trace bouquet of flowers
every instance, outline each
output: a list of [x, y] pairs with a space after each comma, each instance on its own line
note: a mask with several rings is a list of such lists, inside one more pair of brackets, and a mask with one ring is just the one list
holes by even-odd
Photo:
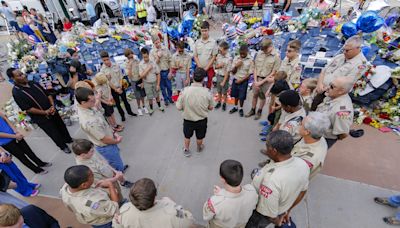
[[26, 54], [28, 55], [23, 56], [19, 62], [19, 67], [20, 65], [21, 72], [26, 73], [32, 72], [37, 70], [39, 66], [39, 62], [37, 58], [33, 55], [32, 55]]
[[369, 63], [367, 63], [366, 66], [364, 73], [362, 73], [361, 77], [356, 81], [353, 87], [355, 97], [356, 96], [358, 96], [361, 91], [363, 91], [370, 80], [370, 79], [376, 72], [375, 70], [376, 66]]
[[12, 38], [8, 44], [7, 44], [9, 60], [13, 63], [16, 61], [19, 61], [21, 58], [32, 50], [32, 45], [30, 45], [26, 39], [19, 39], [13, 40]]

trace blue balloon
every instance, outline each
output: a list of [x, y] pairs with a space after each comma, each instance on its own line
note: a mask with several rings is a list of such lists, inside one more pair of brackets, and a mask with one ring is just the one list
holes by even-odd
[[357, 29], [356, 24], [355, 24], [352, 22], [347, 22], [342, 26], [341, 31], [342, 33], [345, 38], [348, 38], [357, 34]]
[[396, 21], [399, 17], [399, 15], [393, 14], [390, 15], [386, 18], [385, 23], [387, 26], [392, 26]]
[[358, 19], [356, 25], [357, 25], [357, 29], [363, 31], [361, 32], [369, 33], [373, 32], [377, 30], [382, 26], [383, 26], [384, 22], [383, 18], [382, 18], [374, 11], [365, 11]]
[[169, 27], [167, 29], [167, 34], [173, 39], [178, 39], [179, 37], [179, 33], [178, 33], [177, 29], [176, 29]]
[[362, 48], [362, 52], [364, 56], [367, 56], [371, 49], [371, 47], [369, 46], [363, 46]]

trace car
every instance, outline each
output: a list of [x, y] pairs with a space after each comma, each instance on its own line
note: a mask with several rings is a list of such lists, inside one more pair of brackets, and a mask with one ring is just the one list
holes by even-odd
[[178, 13], [178, 15], [181, 11], [180, 6], [182, 6], [182, 12], [184, 11], [188, 11], [197, 12], [199, 4], [198, 0], [153, 0], [153, 4], [157, 12], [157, 16], [160, 17], [166, 13]]
[[[213, 4], [217, 6], [222, 8], [225, 12], [230, 13], [234, 11], [235, 9], [240, 8], [246, 8], [253, 7], [256, 1], [256, 0], [213, 0]], [[262, 8], [263, 3], [264, 5], [264, 0], [257, 0], [257, 3], [259, 8]]]

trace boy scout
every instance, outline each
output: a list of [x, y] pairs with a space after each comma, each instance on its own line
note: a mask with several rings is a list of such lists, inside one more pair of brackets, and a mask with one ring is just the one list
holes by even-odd
[[159, 108], [160, 111], [164, 112], [164, 108], [162, 107], [161, 106], [159, 93], [160, 89], [160, 70], [158, 66], [152, 61], [150, 60], [149, 55], [149, 51], [145, 48], [141, 48], [141, 52], [143, 59], [140, 63], [139, 66], [139, 76], [143, 81], [143, 86], [145, 90], [149, 104], [150, 110], [149, 109], [149, 113], [151, 116], [154, 112], [153, 107], [153, 99], [156, 98], [157, 104]]
[[[232, 108], [229, 113], [232, 114], [238, 111], [241, 118], [244, 115], [243, 110], [243, 105], [247, 95], [248, 80], [250, 76], [253, 71], [254, 65], [253, 61], [251, 57], [248, 53], [248, 46], [245, 44], [240, 47], [239, 51], [240, 55], [233, 60], [233, 66], [231, 71], [234, 77], [231, 88], [231, 97], [235, 97], [235, 107]], [[240, 100], [240, 109], [238, 109], [238, 104]]]
[[318, 79], [317, 89], [317, 93], [318, 93], [314, 99], [311, 110], [313, 111], [316, 110], [317, 106], [322, 102], [325, 97], [325, 92], [329, 87], [330, 84], [335, 78], [343, 76], [349, 77], [354, 83], [362, 74], [365, 70], [366, 66], [365, 65], [367, 61], [361, 50], [361, 47], [363, 40], [360, 36], [353, 36], [348, 39], [343, 47], [344, 53], [340, 54], [333, 58], [329, 64], [323, 69]]
[[76, 99], [79, 104], [77, 109], [78, 109], [79, 122], [81, 128], [86, 134], [91, 142], [95, 145], [96, 149], [108, 162], [112, 167], [118, 171], [124, 172], [129, 166], [124, 164], [120, 156], [120, 151], [117, 145], [122, 141], [122, 136], [120, 136], [116, 133], [114, 133], [112, 129], [105, 119], [102, 113], [98, 110], [94, 108], [96, 101], [93, 90], [83, 87], [79, 87], [81, 88], [76, 89], [75, 94]]
[[218, 53], [218, 49], [217, 44], [215, 40], [210, 38], [209, 35], [209, 23], [205, 20], [201, 26], [201, 39], [199, 39], [195, 42], [194, 53], [194, 59], [196, 63], [197, 67], [203, 68], [207, 72], [208, 78], [207, 84], [207, 88], [211, 89], [212, 84], [212, 80], [214, 76], [214, 70], [212, 67]]
[[305, 111], [301, 105], [300, 100], [300, 96], [296, 91], [292, 90], [288, 90], [283, 92], [279, 96], [279, 101], [281, 105], [282, 110], [280, 118], [278, 124], [274, 128], [274, 130], [284, 130], [290, 133], [292, 136], [295, 144], [302, 138], [299, 134], [299, 128], [303, 119], [306, 115]]
[[192, 60], [191, 62], [191, 57], [185, 50], [185, 43], [182, 41], [178, 41], [177, 45], [176, 46], [177, 50], [175, 54], [172, 56], [171, 65], [171, 72], [176, 72], [175, 75], [176, 88], [178, 92], [178, 96], [184, 87], [189, 85], [190, 83], [190, 71]]
[[63, 202], [66, 207], [74, 213], [79, 223], [92, 225], [94, 227], [98, 226], [111, 228], [113, 216], [118, 212], [118, 205], [119, 199], [118, 194], [112, 182], [108, 181], [101, 182], [96, 185], [100, 187], [108, 189], [108, 193], [98, 188], [92, 188], [94, 180], [93, 173], [87, 166], [81, 165], [69, 167], [65, 172], [64, 177], [66, 184], [61, 188], [60, 193]]
[[[261, 118], [262, 110], [265, 104], [266, 99], [265, 95], [274, 81], [274, 76], [280, 66], [281, 60], [279, 54], [275, 50], [271, 39], [267, 38], [262, 41], [261, 46], [261, 50], [258, 52], [254, 62], [255, 62], [254, 73], [253, 93], [252, 106], [251, 110], [246, 115], [246, 117], [250, 117], [256, 115], [254, 119], [257, 120]], [[256, 109], [258, 98], [260, 98], [260, 105], [256, 114]]]
[[266, 149], [268, 155], [274, 162], [266, 165], [255, 173], [252, 183], [259, 195], [259, 200], [257, 206], [247, 224], [246, 227], [265, 227], [272, 223], [278, 226], [289, 222], [291, 210], [303, 199], [308, 187], [310, 170], [305, 161], [300, 158], [291, 156], [291, 151], [293, 147], [293, 137], [287, 132], [282, 130], [278, 130], [270, 133], [267, 137]]
[[153, 39], [154, 47], [150, 52], [150, 60], [157, 64], [160, 70], [160, 86], [161, 90], [164, 100], [166, 107], [169, 103], [173, 103], [172, 98], [172, 88], [171, 81], [169, 77], [169, 73], [171, 57], [170, 51], [165, 47], [162, 44], [159, 37], [154, 35]]
[[193, 217], [190, 212], [185, 210], [170, 199], [165, 197], [160, 200], [155, 200], [157, 194], [157, 190], [153, 181], [147, 178], [144, 178], [137, 181], [131, 189], [129, 198], [131, 202], [124, 204], [120, 209], [120, 214], [114, 217], [113, 224], [113, 228], [151, 228], [155, 227], [170, 228], [186, 228], [193, 227]]
[[220, 164], [220, 176], [224, 186], [221, 190], [217, 185], [214, 189], [214, 195], [206, 201], [203, 207], [203, 218], [207, 221], [210, 228], [237, 227], [244, 227], [248, 221], [257, 204], [258, 196], [253, 186], [249, 184], [242, 186], [240, 185], [243, 177], [243, 168], [240, 162], [233, 160], [226, 160]]
[[221, 107], [221, 101], [222, 103], [222, 110], [225, 111], [226, 109], [226, 104], [227, 94], [229, 87], [229, 69], [232, 61], [228, 53], [229, 45], [224, 41], [220, 43], [219, 48], [219, 54], [218, 54], [215, 62], [214, 63], [214, 68], [216, 73], [217, 81], [218, 102], [216, 106], [215, 105], [215, 109], [217, 109]]
[[126, 65], [127, 73], [128, 77], [131, 81], [132, 86], [136, 100], [138, 109], [138, 115], [142, 117], [143, 113], [148, 114], [148, 110], [145, 106], [144, 98], [146, 97], [145, 89], [139, 86], [143, 83], [143, 80], [139, 78], [139, 65], [140, 61], [136, 57], [131, 49], [128, 48], [124, 50], [124, 54], [127, 59]]
[[100, 56], [103, 62], [103, 64], [100, 71], [106, 75], [109, 81], [109, 82], [111, 89], [111, 93], [115, 101], [115, 105], [116, 105], [122, 121], [125, 121], [125, 114], [120, 103], [121, 103], [121, 98], [123, 102], [128, 115], [132, 116], [136, 116], [138, 114], [133, 113], [131, 109], [131, 107], [128, 101], [126, 96], [126, 92], [122, 85], [123, 76], [120, 68], [117, 63], [112, 63], [110, 59], [109, 54], [105, 51], [100, 52]]
[[313, 78], [307, 78], [301, 82], [299, 89], [299, 94], [300, 94], [303, 107], [307, 113], [310, 111], [314, 95], [314, 91], [317, 85], [317, 79]]
[[279, 71], [283, 71], [287, 73], [288, 77], [287, 80], [290, 86], [295, 89], [299, 86], [301, 77], [302, 67], [300, 61], [299, 54], [301, 47], [301, 42], [298, 40], [293, 40], [288, 43], [288, 45], [286, 51], [286, 56], [282, 62]]
[[327, 91], [327, 96], [321, 104], [317, 107], [317, 111], [322, 112], [327, 114], [331, 123], [329, 129], [324, 135], [327, 142], [329, 148], [338, 140], [343, 140], [349, 134], [350, 128], [353, 122], [353, 118], [354, 114], [353, 105], [350, 97], [348, 94], [352, 88], [354, 83], [352, 79], [348, 77], [338, 77], [332, 81]]

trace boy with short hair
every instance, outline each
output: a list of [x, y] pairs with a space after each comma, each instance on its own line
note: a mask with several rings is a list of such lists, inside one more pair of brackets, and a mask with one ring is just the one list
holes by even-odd
[[154, 113], [153, 106], [153, 99], [156, 98], [157, 104], [159, 108], [160, 111], [164, 112], [164, 108], [161, 106], [159, 93], [160, 91], [160, 70], [158, 66], [152, 61], [150, 59], [149, 55], [149, 51], [145, 47], [141, 49], [141, 53], [143, 58], [139, 65], [139, 78], [143, 80], [143, 86], [145, 90], [149, 104], [150, 109], [149, 112], [150, 116]]
[[240, 185], [243, 177], [243, 168], [240, 162], [233, 160], [226, 160], [220, 164], [220, 175], [224, 188], [221, 188], [217, 186], [214, 187], [214, 195], [209, 198], [203, 207], [203, 217], [208, 223], [209, 227], [244, 227], [251, 216], [253, 211], [256, 207], [258, 200], [258, 195], [254, 187], [250, 184], [242, 186]]
[[89, 167], [94, 174], [95, 184], [100, 181], [108, 180], [114, 183], [115, 186], [119, 193], [121, 193], [120, 188], [117, 182], [119, 182], [123, 186], [129, 188], [133, 185], [131, 182], [125, 180], [123, 173], [112, 168], [102, 155], [98, 154], [95, 149], [93, 143], [86, 139], [75, 139], [72, 145], [73, 152], [76, 156], [75, 158], [77, 165], [85, 165]]
[[178, 92], [178, 96], [183, 89], [183, 88], [189, 85], [190, 83], [190, 75], [191, 61], [191, 57], [185, 50], [185, 45], [184, 41], [178, 41], [177, 45], [176, 46], [177, 50], [175, 54], [172, 56], [171, 63], [171, 72], [176, 72], [175, 75], [176, 88]]
[[[248, 80], [250, 76], [253, 71], [254, 65], [253, 59], [248, 54], [249, 49], [247, 43], [240, 46], [239, 53], [241, 54], [233, 60], [233, 66], [231, 70], [234, 77], [233, 82], [231, 88], [231, 97], [235, 97], [235, 107], [232, 108], [229, 113], [232, 114], [239, 111], [240, 118], [244, 116], [243, 105], [247, 95]], [[238, 104], [240, 100], [240, 109], [238, 109]]]
[[229, 46], [227, 42], [224, 41], [220, 43], [219, 48], [219, 54], [218, 54], [215, 62], [214, 63], [214, 68], [216, 73], [217, 79], [217, 83], [218, 101], [217, 106], [216, 104], [215, 109], [217, 109], [221, 107], [221, 101], [222, 103], [222, 110], [225, 111], [226, 109], [226, 104], [227, 94], [229, 87], [229, 70], [228, 70], [231, 64], [231, 59], [228, 52]]
[[60, 193], [64, 205], [74, 213], [79, 223], [92, 225], [94, 227], [100, 226], [112, 228], [112, 219], [118, 212], [119, 207], [118, 203], [120, 200], [117, 192], [112, 182], [107, 180], [96, 184], [99, 187], [108, 189], [105, 191], [99, 188], [93, 188], [94, 177], [92, 171], [87, 166], [81, 165], [69, 167], [65, 172], [64, 177], [65, 183], [63, 187], [61, 188]]
[[281, 71], [285, 71], [286, 72], [288, 76], [287, 81], [290, 85], [291, 88], [295, 88], [295, 89], [299, 86], [301, 77], [302, 69], [302, 64], [301, 66], [299, 55], [301, 47], [301, 42], [298, 40], [293, 40], [288, 43], [288, 45], [286, 51], [286, 56], [283, 60], [279, 70]]
[[313, 93], [314, 95], [314, 91], [317, 86], [317, 79], [313, 78], [308, 78], [304, 80], [303, 80], [299, 88], [299, 93], [301, 97], [301, 102], [302, 100], [303, 107], [307, 113], [310, 111], [312, 103], [314, 98]]

